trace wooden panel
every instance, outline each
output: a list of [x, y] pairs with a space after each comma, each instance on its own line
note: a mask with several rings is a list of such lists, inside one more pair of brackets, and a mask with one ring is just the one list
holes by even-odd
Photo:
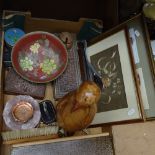
[[10, 145], [2, 145], [0, 151], [0, 155], [11, 155], [11, 150], [12, 146]]
[[13, 147], [30, 146], [31, 145], [46, 144], [56, 142], [63, 142], [72, 141], [76, 140], [89, 139], [97, 137], [104, 137], [109, 136], [109, 133], [103, 133], [101, 134], [92, 135], [78, 136], [68, 137], [55, 139], [47, 140], [38, 141], [26, 143], [22, 143], [13, 145]]
[[29, 155], [35, 155], [33, 154], [42, 155], [51, 155], [49, 154], [56, 155], [61, 155], [59, 154], [68, 155], [107, 155], [113, 155], [112, 142], [112, 141], [111, 137], [95, 137], [97, 138], [85, 139], [76, 139], [75, 141], [71, 141], [55, 143], [43, 144], [39, 145], [35, 145], [20, 147], [13, 147], [12, 150], [12, 155], [22, 155], [20, 154]]
[[28, 16], [27, 18], [26, 16], [25, 27], [25, 31], [28, 32], [35, 31], [39, 31], [56, 32], [68, 31], [73, 32], [79, 32], [80, 29], [84, 22], [84, 18], [82, 21], [82, 19], [78, 22], [69, 21], [59, 20], [46, 19], [36, 18], [32, 18]]

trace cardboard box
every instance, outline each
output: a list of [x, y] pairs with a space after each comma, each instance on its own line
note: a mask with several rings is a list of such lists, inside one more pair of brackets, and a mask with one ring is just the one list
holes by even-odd
[[155, 136], [154, 132], [155, 128], [155, 121], [151, 121], [151, 122], [140, 123], [121, 125], [117, 125], [112, 127], [113, 141], [115, 155], [142, 155], [140, 154], [149, 155], [154, 155], [155, 153], [154, 144]]
[[[24, 26], [26, 33], [34, 31], [45, 31], [53, 33], [54, 32], [58, 32], [67, 31], [75, 33], [79, 32], [85, 20], [86, 19], [81, 19], [77, 22], [69, 21], [56, 20], [50, 19], [46, 19], [32, 18], [30, 13], [26, 12], [26, 13], [8, 11], [4, 11], [3, 17], [7, 15], [16, 14], [24, 14], [25, 18], [25, 22]], [[21, 143], [20, 139], [15, 141], [14, 143], [16, 147], [21, 146], [29, 145], [33, 145], [45, 143], [49, 143], [56, 142], [72, 140], [90, 138], [104, 136], [108, 136], [111, 132], [111, 126], [114, 124], [111, 124], [105, 127], [102, 124], [99, 129], [92, 132], [91, 131], [89, 135], [81, 135], [70, 137], [57, 139], [49, 140], [49, 136], [48, 138], [44, 137], [39, 137], [41, 138], [36, 140], [32, 138], [28, 139], [27, 139]], [[115, 31], [115, 30], [125, 26], [129, 28], [133, 26], [132, 24], [136, 21], [136, 23], [140, 21], [140, 25], [143, 27], [142, 31], [144, 36], [143, 38], [145, 41], [145, 46], [148, 52], [147, 53], [147, 68], [145, 68], [146, 71], [148, 67], [151, 68], [151, 69], [148, 76], [152, 78], [154, 77], [155, 68], [152, 60], [150, 44], [148, 33], [146, 30], [145, 24], [143, 24], [143, 19], [142, 15], [139, 15], [122, 24], [92, 40], [91, 44], [93, 44], [111, 33], [111, 31]], [[0, 131], [6, 131], [8, 130], [4, 124], [2, 117], [2, 115], [4, 104], [7, 100], [13, 97], [13, 96], [8, 95], [4, 94], [3, 87], [4, 87], [3, 82], [4, 84], [5, 72], [4, 67], [2, 61], [3, 56], [4, 36], [4, 32], [2, 32], [2, 39], [0, 61], [0, 91], [0, 121]], [[150, 118], [148, 114], [146, 118], [146, 115], [147, 110], [144, 110], [144, 104], [139, 104], [140, 108], [143, 119], [137, 121], [143, 121], [147, 118]], [[10, 154], [8, 152], [4, 152], [13, 146], [11, 145], [4, 145], [2, 139], [1, 141], [1, 148], [3, 152], [3, 155], [8, 154]], [[45, 98], [47, 98], [51, 100], [53, 100], [53, 96], [49, 95], [52, 90], [47, 86], [47, 94]], [[139, 93], [140, 92], [140, 88], [138, 88]], [[146, 37], [147, 39], [144, 38]]]
[[[78, 19], [80, 20], [76, 22], [72, 21], [67, 21], [59, 20], [47, 19], [33, 18], [31, 17], [31, 13], [27, 12], [4, 11], [3, 15], [3, 19], [16, 14], [20, 15], [24, 15], [25, 19], [24, 25], [21, 26], [23, 26], [26, 33], [28, 33], [34, 31], [46, 31], [52, 33], [66, 32], [66, 31], [74, 33], [78, 33], [83, 24], [85, 20], [84, 18]], [[4, 93], [4, 86], [5, 70], [3, 62], [4, 40], [4, 31], [1, 31], [2, 35], [1, 39], [1, 43], [0, 68], [0, 104], [0, 131], [2, 132], [9, 131], [4, 122], [2, 116], [4, 105], [8, 100], [14, 97], [14, 95], [8, 95]], [[10, 152], [5, 150], [10, 150], [8, 149], [12, 147], [12, 144], [18, 144], [26, 142], [29, 144], [29, 142], [36, 143], [33, 141], [37, 141], [41, 143], [47, 142], [48, 140], [52, 138], [53, 137], [43, 137], [41, 136], [36, 139], [32, 138], [34, 137], [23, 139], [22, 141], [18, 139], [9, 143], [9, 145], [5, 145], [3, 140], [1, 138], [1, 146], [2, 154], [9, 154]], [[78, 135], [68, 138], [64, 138], [56, 139], [56, 141], [66, 141], [76, 139], [92, 138], [93, 137], [108, 136], [109, 134], [110, 133], [106, 131], [104, 132], [103, 133], [101, 128], [92, 131], [96, 131], [94, 136], [94, 132], [90, 131], [88, 135]], [[51, 96], [52, 88], [50, 84], [47, 84], [45, 99], [54, 100], [53, 96]], [[55, 142], [54, 138], [53, 140], [50, 140], [50, 142]]]

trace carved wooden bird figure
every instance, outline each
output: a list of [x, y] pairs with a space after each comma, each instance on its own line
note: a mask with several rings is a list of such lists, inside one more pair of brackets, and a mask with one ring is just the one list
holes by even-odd
[[82, 83], [78, 89], [74, 91], [69, 93], [62, 98], [58, 103], [56, 108], [57, 112], [57, 118], [59, 126], [63, 128], [65, 130], [69, 132], [73, 132], [84, 129], [85, 128], [89, 126], [89, 125], [92, 121], [97, 111], [97, 104], [100, 98], [101, 92], [100, 88], [93, 82], [89, 81], [86, 81]]

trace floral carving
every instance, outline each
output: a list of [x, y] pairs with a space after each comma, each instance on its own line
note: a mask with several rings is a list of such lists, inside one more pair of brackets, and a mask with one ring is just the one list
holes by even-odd
[[55, 59], [46, 59], [43, 61], [44, 62], [40, 64], [40, 68], [43, 70], [41, 71], [49, 75], [57, 68], [57, 66], [54, 60]]
[[38, 53], [38, 49], [40, 48], [40, 44], [36, 42], [35, 44], [34, 42], [34, 44], [30, 46], [30, 50], [34, 53]]
[[25, 71], [29, 71], [27, 70], [32, 71], [33, 70], [33, 66], [31, 65], [33, 65], [33, 61], [27, 57], [26, 57], [22, 59], [20, 59], [20, 64], [21, 68]]

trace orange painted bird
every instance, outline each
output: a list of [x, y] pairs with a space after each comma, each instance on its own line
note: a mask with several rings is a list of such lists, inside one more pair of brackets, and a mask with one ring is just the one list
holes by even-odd
[[101, 91], [99, 87], [93, 82], [89, 81], [86, 81], [82, 83], [78, 89], [74, 91], [69, 93], [62, 98], [58, 103], [56, 108], [57, 112], [57, 118], [59, 126], [63, 128], [65, 130], [69, 132], [74, 132], [80, 130], [81, 130], [89, 126], [93, 119], [97, 111], [97, 104], [99, 100], [101, 95]]

